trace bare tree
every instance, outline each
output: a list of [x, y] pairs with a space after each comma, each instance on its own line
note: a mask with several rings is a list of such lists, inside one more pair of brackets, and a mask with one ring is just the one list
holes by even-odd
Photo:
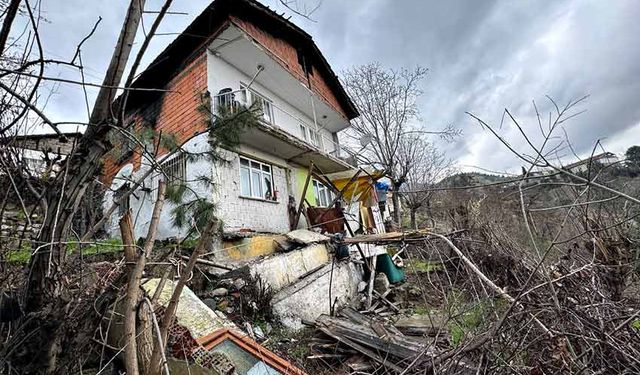
[[[414, 165], [418, 154], [416, 142], [429, 134], [438, 134], [445, 137], [452, 137], [457, 133], [450, 126], [442, 131], [428, 131], [418, 126], [420, 115], [417, 100], [422, 93], [420, 86], [427, 73], [427, 69], [419, 66], [413, 69], [385, 69], [377, 62], [348, 69], [343, 75], [343, 81], [346, 89], [360, 112], [360, 117], [354, 120], [347, 137], [360, 142], [363, 148], [358, 154], [360, 163], [383, 169], [390, 179], [394, 192], [398, 192], [407, 181], [407, 177]], [[394, 222], [400, 226], [401, 215], [399, 194], [393, 193]]]
[[413, 166], [409, 171], [405, 184], [400, 192], [403, 202], [409, 211], [411, 229], [417, 229], [418, 224], [416, 217], [419, 210], [426, 206], [429, 211], [434, 191], [427, 188], [433, 187], [436, 183], [452, 173], [452, 161], [446, 157], [444, 153], [439, 150], [432, 144], [416, 138], [411, 147], [416, 149], [413, 159]]

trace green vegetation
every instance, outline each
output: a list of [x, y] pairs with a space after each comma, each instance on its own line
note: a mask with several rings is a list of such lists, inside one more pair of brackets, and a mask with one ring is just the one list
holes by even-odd
[[[84, 256], [89, 255], [101, 254], [118, 252], [123, 250], [123, 246], [122, 242], [119, 238], [115, 238], [102, 241], [101, 242], [89, 245], [83, 249], [82, 248], [82, 253]], [[76, 251], [78, 247], [77, 244], [70, 244], [67, 248], [69, 253], [72, 253]]]
[[412, 313], [415, 315], [429, 315], [429, 314], [432, 310], [432, 308], [430, 306], [426, 305], [417, 305], [412, 309]]
[[[82, 251], [83, 256], [118, 252], [122, 250], [122, 241], [119, 239], [109, 239], [103, 241], [94, 243], [85, 247]], [[28, 263], [33, 250], [28, 243], [23, 243], [22, 248], [18, 250], [7, 252], [6, 261], [10, 263], [23, 264]], [[71, 243], [67, 245], [67, 254], [73, 254], [77, 252], [79, 248], [78, 243]]]
[[19, 250], [7, 252], [6, 261], [10, 263], [22, 264], [26, 264], [29, 260], [31, 255], [31, 248], [27, 245], [23, 245], [23, 248]]
[[489, 303], [480, 302], [460, 312], [458, 316], [451, 320], [448, 325], [451, 333], [451, 338], [453, 346], [458, 346], [463, 339], [467, 334], [476, 332], [484, 326], [485, 318], [493, 307]]
[[431, 262], [414, 259], [407, 261], [407, 264], [408, 269], [414, 271], [424, 273], [440, 270], [443, 268], [442, 264], [435, 262]]

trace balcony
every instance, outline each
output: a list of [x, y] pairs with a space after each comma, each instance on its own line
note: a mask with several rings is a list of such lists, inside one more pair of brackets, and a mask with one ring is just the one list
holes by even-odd
[[[265, 152], [281, 157], [286, 160], [308, 167], [312, 161], [322, 172], [329, 173], [347, 170], [353, 168], [348, 163], [341, 159], [342, 155], [348, 155], [352, 153], [342, 147], [332, 139], [328, 137], [315, 125], [308, 122], [284, 109], [250, 89], [244, 88], [236, 91], [226, 91], [214, 96], [212, 101], [214, 113], [220, 113], [219, 108], [226, 107], [232, 110], [240, 110], [254, 105], [260, 113], [261, 119], [259, 129], [249, 129], [241, 136], [242, 142]], [[285, 128], [282, 124], [288, 124]]]

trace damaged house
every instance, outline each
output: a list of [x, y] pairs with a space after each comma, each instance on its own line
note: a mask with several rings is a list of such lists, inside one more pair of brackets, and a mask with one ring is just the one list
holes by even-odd
[[[349, 127], [349, 120], [357, 116], [357, 111], [328, 64], [308, 34], [291, 23], [256, 2], [219, 0], [214, 2], [172, 43], [161, 53], [139, 77], [133, 87], [158, 88], [167, 92], [133, 91], [127, 100], [128, 122], [138, 127], [150, 126], [157, 132], [174, 135], [184, 149], [194, 153], [209, 147], [206, 131], [206, 116], [199, 108], [208, 95], [214, 112], [223, 106], [260, 104], [263, 118], [259, 126], [249, 129], [241, 135], [239, 148], [225, 156], [229, 163], [214, 165], [207, 161], [189, 163], [179, 154], [166, 158], [160, 155], [157, 161], [167, 169], [171, 178], [187, 182], [204, 173], [210, 176], [218, 187], [202, 193], [217, 204], [217, 215], [224, 221], [224, 232], [284, 233], [290, 230], [289, 200], [299, 203], [311, 162], [319, 173], [328, 174], [355, 170], [343, 158], [347, 156], [338, 143], [337, 133]], [[149, 162], [141, 159], [134, 148], [123, 147], [122, 154], [105, 160], [103, 180], [115, 193], [124, 180], [133, 179], [149, 166]], [[144, 187], [127, 204], [138, 217], [135, 235], [142, 236], [146, 233], [145, 224], [149, 222], [154, 200], [151, 192], [163, 176], [155, 175], [144, 181]], [[313, 178], [305, 197], [312, 206], [327, 206], [333, 196], [326, 184]], [[161, 220], [158, 238], [183, 237], [187, 233], [175, 227], [166, 214]], [[110, 233], [117, 234], [117, 220], [113, 220]], [[112, 202], [108, 195], [105, 206]]]
[[[118, 150], [104, 161], [102, 181], [109, 188], [104, 201], [105, 213], [122, 191], [152, 168], [152, 163], [159, 163], [165, 173], [150, 173], [136, 190], [107, 221], [107, 232], [113, 236], [119, 235], [118, 222], [120, 215], [130, 209], [135, 220], [135, 237], [143, 237], [147, 232], [160, 178], [183, 183], [216, 205], [216, 214], [223, 222], [223, 241], [207, 254], [207, 261], [220, 265], [217, 270], [234, 270], [245, 267], [268, 283], [276, 293], [272, 305], [284, 323], [293, 328], [301, 328], [301, 322], [329, 312], [328, 295], [333, 299], [333, 305], [346, 303], [356, 296], [363, 277], [362, 261], [332, 263], [334, 252], [328, 238], [307, 230], [317, 228], [327, 233], [384, 233], [374, 182], [383, 174], [359, 169], [346, 161], [352, 156], [340, 146], [337, 134], [350, 126], [350, 120], [358, 116], [358, 112], [326, 60], [308, 34], [287, 20], [255, 1], [216, 0], [150, 64], [134, 83], [133, 87], [158, 90], [131, 91], [126, 103], [126, 119], [131, 129], [150, 127], [154, 132], [172, 135], [183, 149], [191, 153], [205, 152], [210, 147], [207, 129], [207, 114], [200, 107], [207, 105], [213, 113], [257, 104], [260, 111], [258, 125], [247, 129], [239, 135], [239, 144], [234, 150], [223, 150], [225, 163], [189, 159], [179, 152], [169, 155], [160, 148], [155, 161], [142, 158], [138, 146], [122, 139]], [[189, 230], [175, 226], [171, 214], [171, 203], [167, 203], [159, 223], [158, 239], [185, 238]], [[360, 258], [370, 258], [384, 252], [384, 248], [353, 246], [350, 250]], [[204, 186], [197, 181], [202, 174], [214, 182], [214, 188]]]

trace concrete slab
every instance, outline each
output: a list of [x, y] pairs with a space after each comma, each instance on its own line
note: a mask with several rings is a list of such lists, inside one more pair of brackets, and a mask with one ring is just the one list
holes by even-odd
[[314, 244], [298, 250], [291, 251], [287, 253], [277, 253], [263, 259], [253, 264], [249, 265], [250, 271], [254, 276], [258, 276], [276, 291], [294, 283], [302, 276], [329, 263], [330, 257], [327, 249], [324, 244]]
[[328, 264], [297, 282], [283, 289], [275, 295], [272, 301], [272, 307], [275, 314], [286, 327], [293, 330], [298, 330], [303, 328], [302, 320], [315, 321], [321, 314], [330, 314], [330, 300], [334, 301], [336, 308], [344, 306], [358, 297], [358, 286], [363, 277], [361, 268], [350, 261], [344, 262], [335, 262], [332, 273], [332, 264]]
[[316, 232], [304, 229], [297, 229], [286, 234], [286, 237], [290, 240], [294, 242], [303, 244], [320, 243], [329, 241], [329, 237]]

